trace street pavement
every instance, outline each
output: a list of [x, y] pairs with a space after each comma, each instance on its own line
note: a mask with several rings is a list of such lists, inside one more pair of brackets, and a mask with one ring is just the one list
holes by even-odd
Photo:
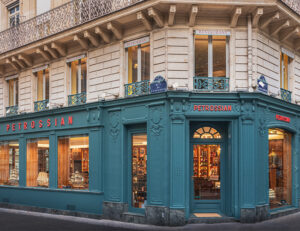
[[254, 224], [242, 224], [237, 222], [217, 224], [191, 224], [181, 227], [162, 227], [147, 225], [132, 224], [107, 220], [100, 220], [67, 216], [49, 214], [9, 209], [0, 208], [0, 231], [76, 231], [118, 231], [133, 231], [138, 230], [145, 231], [149, 230], [184, 231], [188, 230], [207, 231], [250, 231], [254, 230], [269, 231], [300, 231], [300, 212], [290, 215]]

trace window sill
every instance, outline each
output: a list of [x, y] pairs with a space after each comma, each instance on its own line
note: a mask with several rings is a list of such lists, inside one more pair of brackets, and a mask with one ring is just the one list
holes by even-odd
[[14, 189], [21, 190], [34, 190], [41, 191], [58, 192], [74, 193], [83, 194], [88, 194], [103, 195], [104, 193], [103, 191], [99, 191], [95, 190], [94, 191], [84, 190], [78, 190], [66, 189], [48, 188], [36, 187], [32, 187], [14, 186], [4, 185], [0, 185], [0, 188]]

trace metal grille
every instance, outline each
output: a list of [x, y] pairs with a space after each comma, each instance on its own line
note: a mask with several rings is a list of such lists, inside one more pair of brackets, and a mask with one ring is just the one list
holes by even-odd
[[281, 92], [281, 99], [288, 102], [291, 102], [291, 93], [292, 95], [291, 91], [289, 91], [285, 89], [281, 88], [280, 90]]
[[7, 107], [6, 108], [6, 115], [8, 116], [13, 115], [17, 115], [18, 113], [18, 105], [13, 106]]
[[9, 51], [55, 34], [90, 21], [103, 16], [133, 5], [147, 0], [74, 0], [70, 2], [45, 13], [24, 22], [14, 27], [0, 33], [0, 54]]
[[223, 77], [200, 77], [196, 76], [193, 81], [194, 83], [194, 90], [201, 91], [228, 91], [229, 89], [229, 78]]
[[49, 100], [41, 100], [43, 101], [38, 101], [34, 102], [34, 110], [35, 112], [42, 111], [49, 109]]
[[84, 92], [80, 93], [71, 95], [68, 96], [68, 105], [70, 106], [74, 105], [78, 105], [86, 103], [86, 92]]
[[133, 96], [137, 96], [142, 95], [149, 94], [150, 88], [150, 81], [148, 80], [144, 80], [142, 81], [129, 84], [125, 84], [125, 95], [126, 97]]

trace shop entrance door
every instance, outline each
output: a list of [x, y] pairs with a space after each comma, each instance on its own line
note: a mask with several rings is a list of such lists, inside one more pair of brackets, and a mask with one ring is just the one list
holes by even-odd
[[224, 200], [224, 187], [225, 189], [224, 180], [224, 167], [223, 169], [225, 152], [222, 136], [217, 130], [211, 127], [203, 127], [195, 131], [192, 144], [192, 164], [191, 168], [192, 170], [191, 199], [192, 205], [191, 205], [193, 213], [220, 213], [223, 209], [222, 200]]

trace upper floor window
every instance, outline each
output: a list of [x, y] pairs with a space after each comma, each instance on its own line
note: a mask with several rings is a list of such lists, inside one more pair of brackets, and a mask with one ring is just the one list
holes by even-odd
[[281, 52], [280, 61], [281, 65], [280, 66], [280, 86], [282, 89], [289, 90], [289, 67], [293, 59], [286, 54], [282, 53]]
[[69, 63], [70, 73], [70, 92], [73, 96], [73, 94], [84, 93], [86, 92], [87, 66], [87, 58], [85, 57], [83, 58], [77, 59]]
[[126, 55], [126, 66], [127, 80], [128, 84], [138, 82], [145, 80], [150, 80], [150, 46], [149, 37], [145, 37], [143, 38], [131, 41], [125, 43]]
[[12, 27], [17, 26], [20, 22], [20, 14], [19, 1], [17, 1], [7, 7], [9, 15], [9, 26]]
[[16, 78], [11, 79], [7, 80], [8, 84], [8, 94], [9, 102], [8, 102], [10, 107], [13, 106], [19, 105], [18, 104], [18, 79]]
[[229, 77], [229, 37], [224, 35], [195, 35], [195, 75], [202, 77]]
[[48, 100], [49, 100], [49, 69], [47, 68], [48, 69], [41, 70], [37, 72], [36, 71], [37, 80], [36, 78], [37, 84], [37, 101]]

